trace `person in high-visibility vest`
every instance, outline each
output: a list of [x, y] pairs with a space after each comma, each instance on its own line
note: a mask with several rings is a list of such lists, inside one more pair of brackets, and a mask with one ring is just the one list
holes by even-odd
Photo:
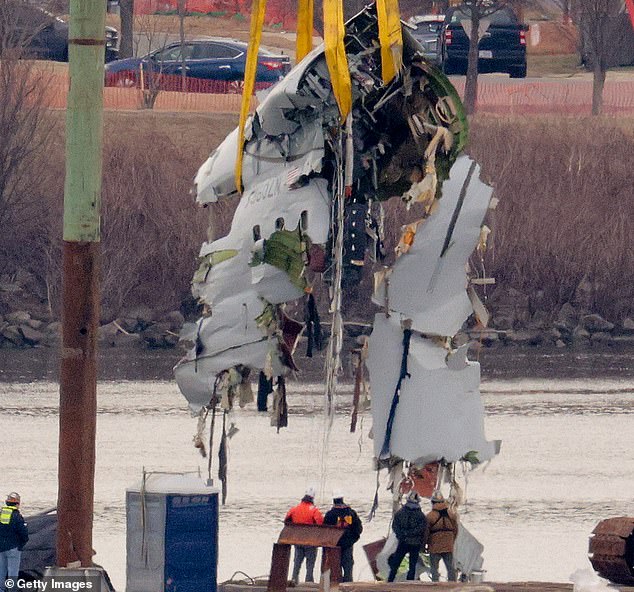
[[[20, 495], [12, 491], [7, 497], [5, 504], [0, 511], [0, 592], [4, 592], [8, 589], [15, 587], [19, 572], [21, 553], [29, 538], [27, 525], [19, 511], [20, 501]], [[11, 584], [7, 584], [7, 580], [12, 580]]]
[[353, 547], [355, 542], [358, 541], [363, 530], [363, 526], [356, 512], [349, 505], [344, 502], [343, 493], [337, 491], [333, 493], [333, 506], [324, 517], [324, 524], [336, 526], [345, 530], [338, 544], [341, 550], [341, 568], [343, 572], [342, 582], [352, 582], [353, 578], [352, 574], [354, 561], [353, 558]]

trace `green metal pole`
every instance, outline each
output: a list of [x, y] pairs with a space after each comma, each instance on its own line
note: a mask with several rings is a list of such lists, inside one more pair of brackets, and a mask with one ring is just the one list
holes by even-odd
[[57, 564], [62, 567], [79, 560], [82, 566], [92, 566], [92, 537], [95, 459], [96, 411], [96, 362], [99, 307], [100, 203], [101, 199], [105, 9], [105, 0], [70, 0], [69, 62], [70, 84], [68, 99], [66, 126], [66, 172], [64, 201], [62, 339], [60, 382], [60, 417], [58, 493]]

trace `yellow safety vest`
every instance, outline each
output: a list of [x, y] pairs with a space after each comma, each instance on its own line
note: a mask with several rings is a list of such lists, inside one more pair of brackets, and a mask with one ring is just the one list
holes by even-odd
[[9, 525], [13, 513], [18, 508], [10, 506], [3, 506], [0, 512], [0, 524]]

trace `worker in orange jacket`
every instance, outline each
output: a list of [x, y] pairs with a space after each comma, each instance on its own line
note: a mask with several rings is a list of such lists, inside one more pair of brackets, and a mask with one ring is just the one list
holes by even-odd
[[[300, 503], [289, 510], [285, 518], [285, 524], [322, 525], [324, 520], [320, 511], [314, 504], [315, 491], [314, 487], [308, 487]], [[291, 579], [296, 585], [299, 580], [299, 573], [305, 557], [306, 561], [306, 582], [314, 582], [314, 577], [313, 572], [317, 554], [317, 547], [301, 545], [295, 545], [293, 574]]]

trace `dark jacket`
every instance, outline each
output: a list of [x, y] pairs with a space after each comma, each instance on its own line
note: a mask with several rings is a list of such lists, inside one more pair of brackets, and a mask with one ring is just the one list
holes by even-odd
[[345, 504], [336, 504], [325, 514], [324, 521], [324, 525], [333, 525], [345, 529], [345, 532], [339, 541], [338, 545], [343, 548], [351, 547], [360, 537], [363, 530], [362, 524], [356, 512]]
[[7, 506], [2, 507], [2, 511], [12, 510], [11, 516], [8, 524], [0, 523], [0, 553], [15, 548], [21, 551], [28, 541], [29, 537], [27, 525], [16, 506]]
[[426, 541], [427, 531], [427, 521], [425, 516], [421, 509], [419, 504], [408, 502], [398, 510], [394, 516], [392, 528], [396, 535], [398, 541], [410, 545], [424, 545]]
[[448, 505], [444, 502], [433, 502], [432, 507], [432, 511], [427, 514], [427, 519], [429, 526], [428, 545], [430, 553], [439, 554], [453, 552], [454, 543], [458, 530], [458, 524], [456, 515], [448, 509]]

